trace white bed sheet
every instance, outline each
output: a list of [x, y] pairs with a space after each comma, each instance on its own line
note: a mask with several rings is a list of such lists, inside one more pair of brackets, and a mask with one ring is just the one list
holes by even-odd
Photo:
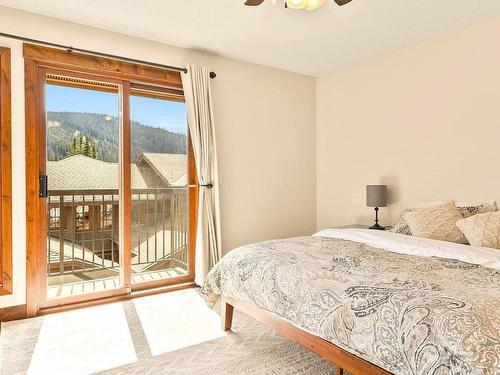
[[500, 250], [483, 247], [477, 247], [449, 242], [404, 235], [396, 233], [385, 231], [362, 229], [324, 229], [313, 235], [316, 236], [342, 239], [366, 244], [370, 246], [402, 254], [430, 257], [436, 257], [453, 259], [500, 270]]

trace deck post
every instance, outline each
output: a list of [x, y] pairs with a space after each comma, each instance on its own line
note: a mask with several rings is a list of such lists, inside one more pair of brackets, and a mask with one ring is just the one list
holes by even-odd
[[227, 331], [231, 330], [233, 317], [234, 308], [235, 307], [226, 302], [226, 301], [223, 297], [221, 300], [221, 317], [222, 329], [223, 331]]

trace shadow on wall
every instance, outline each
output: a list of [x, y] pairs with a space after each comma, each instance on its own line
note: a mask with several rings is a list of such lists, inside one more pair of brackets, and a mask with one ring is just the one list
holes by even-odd
[[401, 209], [399, 206], [398, 202], [400, 202], [402, 193], [401, 190], [401, 184], [399, 178], [395, 175], [386, 175], [381, 178], [380, 183], [388, 186], [388, 205], [386, 209], [385, 215], [383, 216], [385, 225], [392, 225], [398, 214], [400, 214]]
[[387, 185], [388, 191], [388, 205], [390, 205], [396, 203], [400, 200], [400, 194], [399, 181], [398, 177], [394, 176], [385, 176], [380, 179], [380, 183], [383, 185]]

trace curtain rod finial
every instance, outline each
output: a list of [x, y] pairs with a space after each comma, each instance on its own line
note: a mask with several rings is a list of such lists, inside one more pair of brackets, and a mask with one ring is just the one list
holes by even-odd
[[211, 79], [217, 78], [216, 77], [216, 73], [214, 72], [210, 72], [210, 75], [209, 75]]

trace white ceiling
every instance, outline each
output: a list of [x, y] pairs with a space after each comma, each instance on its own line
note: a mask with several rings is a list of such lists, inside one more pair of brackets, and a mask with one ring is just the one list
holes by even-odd
[[354, 0], [346, 6], [339, 7], [331, 0], [322, 8], [314, 12], [296, 11], [277, 5], [273, 6], [269, 0], [258, 8], [243, 7], [244, 0], [55, 0], [0, 0], [2, 5], [170, 44], [207, 51], [220, 55], [310, 75], [319, 76], [390, 51], [489, 17], [500, 15], [500, 0]]

